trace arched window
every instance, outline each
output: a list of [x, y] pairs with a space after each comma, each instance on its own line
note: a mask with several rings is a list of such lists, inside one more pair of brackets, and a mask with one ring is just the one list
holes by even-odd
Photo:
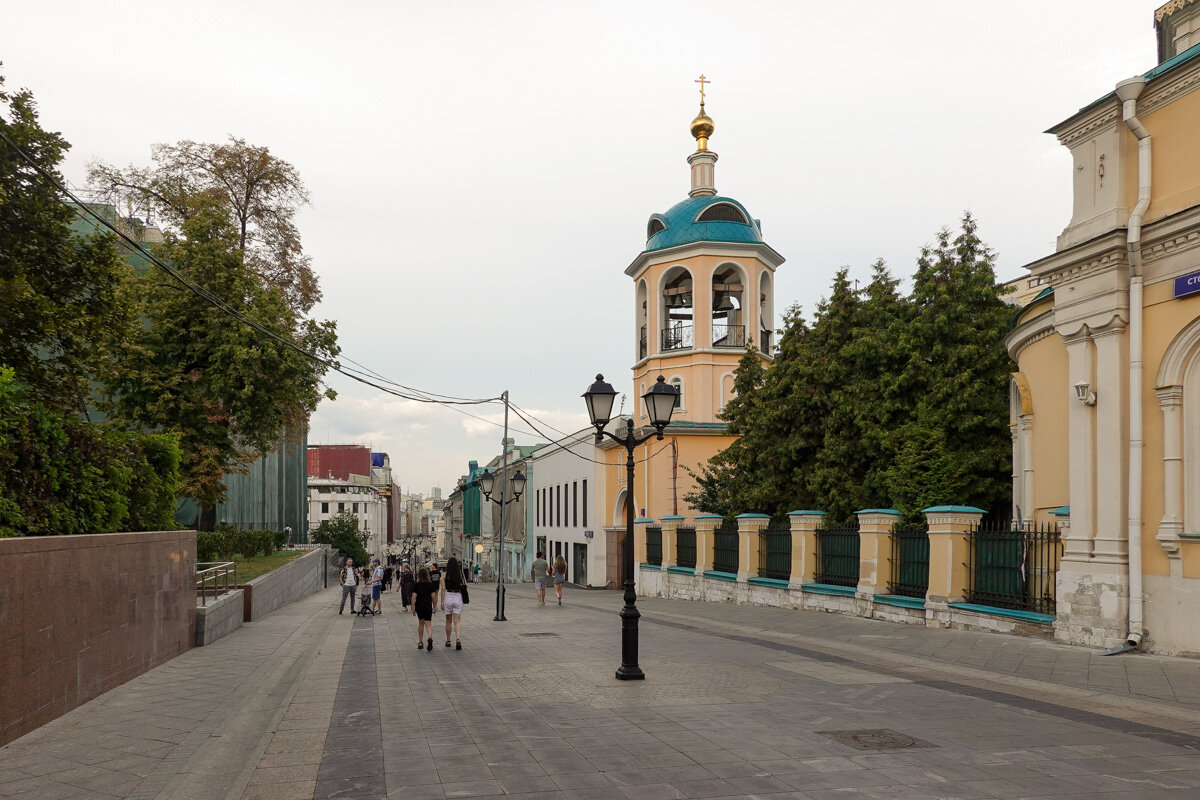
[[667, 351], [691, 348], [693, 344], [694, 289], [692, 275], [685, 267], [675, 266], [665, 272], [661, 286], [660, 303], [661, 351]]
[[745, 316], [743, 312], [744, 282], [742, 270], [736, 264], [722, 264], [714, 271], [712, 281], [712, 343], [713, 347], [744, 348], [746, 344]]
[[666, 229], [665, 223], [659, 218], [656, 217], [649, 220], [647, 228], [647, 240], [656, 234]]
[[671, 386], [675, 388], [677, 396], [675, 407], [675, 411], [682, 413], [686, 412], [684, 388], [684, 382], [681, 377], [676, 376], [671, 378], [669, 382]]
[[716, 203], [707, 207], [697, 218], [697, 222], [732, 222], [749, 225], [749, 221], [741, 210], [729, 203]]

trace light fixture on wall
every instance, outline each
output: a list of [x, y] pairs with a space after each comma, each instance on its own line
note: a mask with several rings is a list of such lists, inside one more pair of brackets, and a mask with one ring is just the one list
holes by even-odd
[[1082, 379], [1074, 385], [1077, 398], [1083, 404], [1089, 406], [1094, 406], [1097, 401], [1097, 396], [1095, 392], [1090, 391], [1090, 386], [1088, 381]]

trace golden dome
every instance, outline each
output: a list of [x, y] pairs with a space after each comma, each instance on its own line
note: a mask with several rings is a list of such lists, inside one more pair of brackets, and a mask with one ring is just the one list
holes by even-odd
[[714, 128], [713, 120], [706, 113], [702, 102], [699, 114], [695, 117], [691, 124], [690, 129], [691, 133], [698, 143], [698, 150], [707, 150], [707, 139], [713, 134]]

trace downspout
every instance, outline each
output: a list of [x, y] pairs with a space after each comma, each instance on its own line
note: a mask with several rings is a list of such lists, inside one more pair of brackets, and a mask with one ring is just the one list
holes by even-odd
[[1127, 249], [1129, 268], [1129, 420], [1128, 532], [1129, 592], [1128, 630], [1123, 650], [1138, 648], [1144, 635], [1143, 606], [1142, 533], [1143, 414], [1142, 410], [1143, 378], [1143, 285], [1141, 242], [1142, 222], [1151, 200], [1151, 136], [1137, 116], [1136, 102], [1146, 83], [1146, 78], [1139, 76], [1118, 83], [1114, 90], [1123, 105], [1123, 121], [1138, 140], [1138, 199], [1127, 223]]

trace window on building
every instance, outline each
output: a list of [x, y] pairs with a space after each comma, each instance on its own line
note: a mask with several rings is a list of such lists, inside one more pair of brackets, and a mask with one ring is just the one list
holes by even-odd
[[572, 483], [572, 527], [578, 527], [578, 481]]
[[352, 509], [353, 513], [357, 514], [359, 510], [359, 504], [356, 502], [352, 504]]
[[329, 514], [329, 502], [321, 502], [321, 514]]
[[345, 503], [343, 502], [339, 502], [338, 505], [338, 512], [340, 513], [344, 512], [345, 508]]
[[588, 484], [587, 479], [583, 479], [582, 484], [582, 525], [586, 528], [588, 524], [587, 518], [588, 510]]
[[682, 379], [678, 377], [673, 377], [670, 382], [677, 392], [677, 398], [674, 408], [677, 410], [685, 409], [684, 398], [684, 385]]
[[556, 525], [561, 527], [562, 523], [562, 486], [560, 485], [556, 487]]

